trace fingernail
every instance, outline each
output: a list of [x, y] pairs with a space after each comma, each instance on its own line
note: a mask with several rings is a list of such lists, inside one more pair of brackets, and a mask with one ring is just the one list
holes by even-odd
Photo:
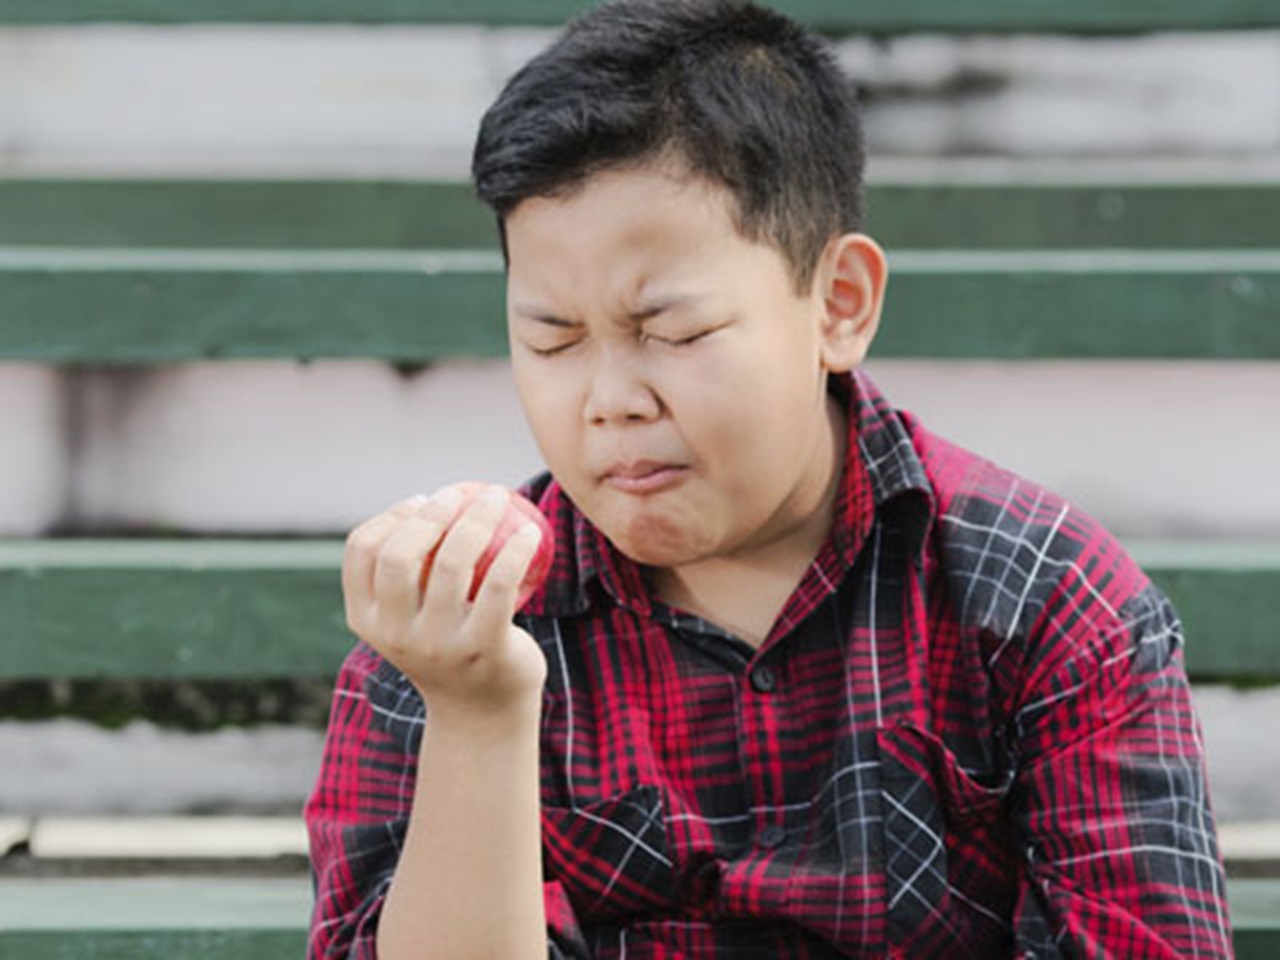
[[457, 504], [461, 499], [461, 493], [454, 485], [443, 489], [435, 494], [429, 499], [442, 506], [447, 507], [451, 507]]
[[488, 505], [504, 504], [508, 498], [508, 493], [506, 489], [500, 486], [492, 486], [483, 493], [481, 501]]
[[424, 506], [430, 501], [430, 497], [424, 494], [418, 494], [408, 498], [405, 502], [408, 506], [416, 508]]

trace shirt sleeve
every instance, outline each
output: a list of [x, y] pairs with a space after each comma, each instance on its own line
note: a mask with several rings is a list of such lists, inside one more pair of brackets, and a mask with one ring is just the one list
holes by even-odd
[[[1182, 628], [1168, 600], [1149, 583], [1113, 613], [1106, 605], [1105, 591], [1082, 580], [1065, 585], [1026, 664], [1021, 705], [1013, 721], [1020, 754], [1012, 811], [1025, 863], [1025, 876], [1016, 905], [1015, 926], [1019, 957], [1042, 959], [1064, 956], [1174, 958], [1223, 958], [1232, 957], [1224, 877], [1205, 775], [1202, 742], [1182, 659]], [[1110, 625], [1101, 631], [1080, 626], [1099, 619]]]
[[[319, 774], [303, 811], [309, 840], [314, 900], [307, 944], [307, 960], [375, 960], [377, 922], [402, 849], [410, 815], [424, 715], [420, 699], [404, 680], [366, 644], [360, 643], [348, 656], [337, 679]], [[549, 960], [588, 960], [589, 955], [569, 901], [558, 883], [545, 883], [544, 892], [549, 931], [548, 952]]]
[[307, 948], [308, 960], [325, 958], [374, 959], [377, 920], [397, 863], [412, 801], [412, 771], [417, 761], [376, 719], [366, 689], [381, 662], [374, 651], [360, 643], [346, 659], [336, 682], [319, 776], [303, 811], [309, 838], [314, 901]]

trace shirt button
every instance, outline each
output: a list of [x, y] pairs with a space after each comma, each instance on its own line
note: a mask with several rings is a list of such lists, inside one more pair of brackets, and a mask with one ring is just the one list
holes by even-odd
[[765, 849], [774, 849], [782, 845], [786, 838], [786, 831], [780, 826], [771, 824], [762, 828], [759, 833], [757, 839], [759, 846]]
[[767, 693], [773, 691], [778, 683], [775, 673], [770, 667], [762, 665], [752, 669], [749, 679], [752, 687], [757, 693]]

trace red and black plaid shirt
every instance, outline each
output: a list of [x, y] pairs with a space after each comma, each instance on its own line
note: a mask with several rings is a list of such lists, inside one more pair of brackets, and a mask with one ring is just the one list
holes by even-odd
[[[835, 528], [760, 649], [654, 599], [639, 567], [618, 554], [546, 476], [528, 488], [557, 530], [558, 557], [550, 580], [519, 618], [544, 649], [550, 667], [542, 715], [541, 780], [546, 901], [551, 956], [594, 958], [1075, 957], [1214, 958], [1231, 956], [1223, 872], [1205, 782], [1201, 738], [1188, 694], [1177, 615], [1110, 535], [1063, 500], [926, 432], [910, 415], [894, 411], [862, 374], [834, 384], [849, 405], [851, 438]], [[339, 677], [322, 771], [306, 811], [317, 888], [309, 957], [373, 958], [376, 921], [405, 836], [424, 706], [408, 682], [361, 643]]]

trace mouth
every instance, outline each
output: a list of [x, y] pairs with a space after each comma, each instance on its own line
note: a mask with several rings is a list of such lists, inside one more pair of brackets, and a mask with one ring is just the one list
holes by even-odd
[[602, 484], [620, 492], [636, 495], [646, 495], [661, 492], [681, 482], [688, 473], [688, 468], [680, 465], [653, 461], [637, 461], [635, 462], [614, 464], [602, 474]]

